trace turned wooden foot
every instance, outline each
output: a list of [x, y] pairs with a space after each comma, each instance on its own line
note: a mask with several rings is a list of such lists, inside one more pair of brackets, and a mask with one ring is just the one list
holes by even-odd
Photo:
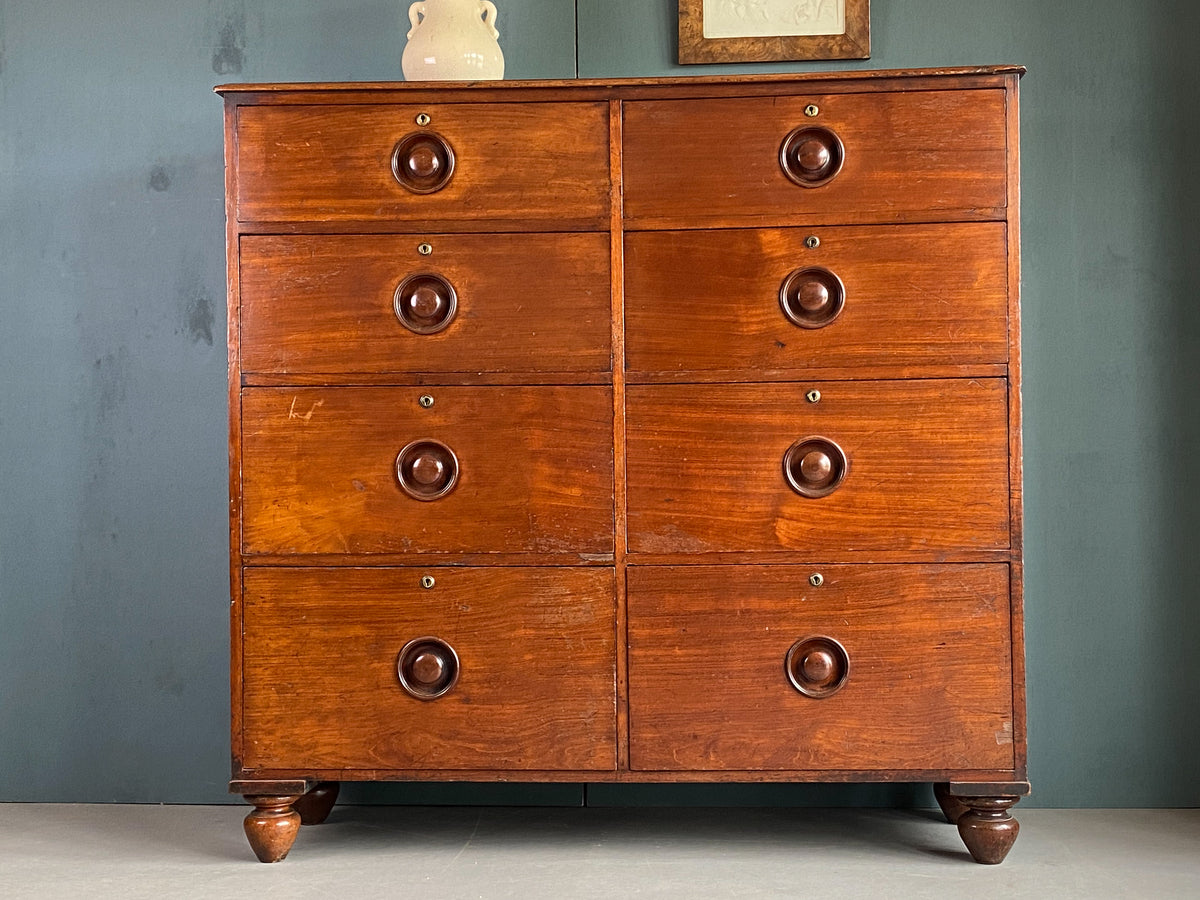
[[307, 826], [322, 824], [327, 818], [336, 802], [340, 786], [339, 782], [321, 782], [314, 787], [292, 804], [294, 809], [300, 816], [301, 824]]
[[248, 796], [244, 798], [255, 807], [244, 819], [244, 829], [248, 840], [257, 858], [264, 863], [278, 862], [285, 858], [292, 846], [300, 827], [301, 817], [292, 806], [299, 800], [299, 795], [266, 796]]
[[1013, 796], [1000, 797], [964, 797], [958, 798], [967, 810], [956, 820], [959, 834], [971, 855], [977, 863], [993, 865], [1003, 861], [1017, 838], [1020, 824], [1010, 815], [1009, 810], [1020, 798]]
[[945, 782], [933, 784], [934, 796], [941, 810], [950, 824], [956, 824], [962, 815], [967, 811], [967, 807], [961, 799], [950, 794], [949, 784]]

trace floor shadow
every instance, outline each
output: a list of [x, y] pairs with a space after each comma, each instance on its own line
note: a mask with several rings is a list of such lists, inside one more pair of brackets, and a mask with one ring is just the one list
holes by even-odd
[[891, 849], [900, 854], [916, 853], [939, 859], [969, 859], [953, 827], [934, 811], [910, 810], [788, 808], [720, 809], [622, 808], [588, 809], [337, 806], [325, 824], [303, 830], [300, 839], [310, 846], [326, 845], [350, 852], [373, 853], [402, 846], [421, 851], [459, 852], [467, 842], [493, 850], [558, 847], [571, 853], [603, 847], [618, 852], [628, 850], [669, 852], [674, 848], [703, 849], [752, 844], [765, 850], [777, 849], [792, 853], [818, 852], [829, 846], [874, 853]]

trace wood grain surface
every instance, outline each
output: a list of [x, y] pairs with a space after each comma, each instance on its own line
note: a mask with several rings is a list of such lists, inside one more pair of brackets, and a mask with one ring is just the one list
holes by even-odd
[[[700, 224], [710, 217], [772, 216], [784, 222], [825, 215], [869, 212], [886, 222], [905, 212], [1002, 208], [1006, 201], [1006, 139], [1003, 90], [855, 94], [821, 94], [742, 99], [631, 101], [625, 106], [625, 217], [688, 217]], [[834, 130], [846, 147], [843, 171], [823, 188], [805, 188], [789, 182], [780, 166], [779, 151], [784, 138], [795, 128], [809, 124]], [[820, 114], [810, 118], [803, 112], [808, 105], [817, 105]]]
[[[812, 553], [841, 550], [1001, 549], [1008, 546], [1008, 457], [1006, 383], [1002, 380], [925, 380], [726, 385], [630, 385], [627, 389], [627, 457], [629, 550], [635, 553], [796, 550]], [[811, 500], [790, 490], [782, 472], [782, 458], [793, 442], [810, 435], [822, 435], [839, 445], [849, 459], [849, 472], [841, 486], [829, 496]], [[808, 403], [806, 393], [818, 389], [821, 401]]]
[[[439, 104], [435, 102], [371, 106], [239, 107], [237, 119], [238, 211], [239, 221], [380, 220], [418, 222], [435, 229], [434, 223], [475, 218], [521, 218], [553, 220], [562, 214], [599, 219], [607, 216], [609, 195], [608, 110], [607, 103], [491, 103]], [[410, 194], [392, 175], [391, 156], [398, 141], [416, 131], [430, 131], [448, 140], [456, 156], [455, 170], [449, 185], [433, 194]], [[422, 112], [430, 117], [429, 126], [418, 126], [414, 120]]]
[[[244, 765], [247, 769], [411, 768], [488, 769], [612, 769], [615, 764], [614, 628], [613, 573], [611, 569], [523, 568], [249, 569], [245, 578]], [[458, 681], [449, 693], [433, 701], [416, 700], [401, 689], [396, 670], [398, 653], [410, 639], [435, 635], [452, 646], [461, 662]], [[436, 577], [432, 590], [419, 586], [422, 574]]]
[[[1008, 358], [1006, 237], [1003, 223], [968, 224], [715, 230], [629, 233], [625, 240], [626, 359], [631, 380], [641, 373], [745, 369], [757, 371], [845, 366], [866, 377], [876, 368], [1004, 363]], [[780, 287], [790, 272], [822, 267], [845, 285], [845, 306], [828, 325], [807, 330], [791, 322], [780, 307]], [[810, 250], [804, 242], [815, 236], [820, 245]]]
[[[244, 236], [240, 244], [242, 369], [248, 373], [326, 373], [334, 375], [427, 372], [608, 372], [611, 367], [609, 263], [610, 241], [607, 233], [554, 234]], [[434, 334], [417, 334], [403, 326], [392, 307], [397, 286], [407, 277], [427, 272], [444, 277], [457, 293], [457, 310], [447, 329]], [[417, 252], [423, 242], [433, 248], [428, 257]]]
[[[631, 763], [634, 770], [815, 769], [1001, 769], [1013, 766], [1013, 738], [1007, 565], [795, 566], [630, 568], [628, 572]], [[793, 642], [815, 635], [831, 636], [845, 647], [851, 668], [844, 688], [829, 697], [817, 700], [799, 693], [785, 677], [784, 658]], [[824, 577], [820, 588], [809, 584], [814, 571]]]
[[[598, 386], [492, 387], [412, 387], [247, 388], [242, 395], [243, 553], [517, 552], [613, 553], [612, 389]], [[401, 491], [395, 471], [396, 456], [411, 440], [440, 440], [459, 457], [459, 483], [448, 496], [428, 502], [411, 499]], [[435, 398], [428, 410], [418, 404], [422, 394]]]

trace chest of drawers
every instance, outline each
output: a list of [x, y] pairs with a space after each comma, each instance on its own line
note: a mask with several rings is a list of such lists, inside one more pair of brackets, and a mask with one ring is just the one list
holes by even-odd
[[342, 780], [929, 782], [976, 860], [999, 863], [1017, 835], [1009, 809], [1027, 790], [1022, 626], [1017, 69], [1004, 68], [691, 79], [463, 84], [228, 85], [225, 96], [229, 281], [233, 789], [254, 804], [245, 831], [261, 860], [282, 859], [301, 824], [323, 820]]

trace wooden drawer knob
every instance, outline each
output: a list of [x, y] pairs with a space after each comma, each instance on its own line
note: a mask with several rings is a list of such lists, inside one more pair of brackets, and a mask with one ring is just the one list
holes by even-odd
[[813, 636], [798, 641], [791, 646], [785, 657], [785, 672], [790, 683], [799, 692], [810, 697], [821, 699], [831, 696], [843, 687], [849, 675], [850, 665], [847, 652], [839, 642], [827, 636]]
[[418, 273], [405, 278], [397, 287], [394, 297], [394, 312], [399, 321], [409, 330], [418, 334], [432, 334], [445, 329], [454, 318], [457, 308], [457, 294], [450, 282], [441, 276], [431, 273]]
[[408, 642], [400, 652], [397, 663], [397, 672], [402, 688], [413, 697], [423, 700], [432, 700], [444, 695], [454, 687], [459, 675], [459, 661], [456, 652], [447, 642], [435, 637], [421, 637]]
[[845, 157], [845, 148], [837, 134], [828, 128], [817, 126], [801, 126], [789, 133], [781, 145], [779, 156], [783, 171], [790, 180], [803, 187], [819, 187], [831, 181], [841, 170]]
[[402, 186], [413, 193], [422, 194], [433, 193], [445, 187], [452, 178], [455, 166], [455, 153], [448, 141], [440, 135], [432, 132], [414, 132], [401, 139], [393, 150], [391, 163], [393, 175]]
[[783, 469], [785, 477], [792, 490], [804, 497], [817, 498], [826, 496], [838, 488], [845, 479], [849, 466], [845, 453], [834, 441], [820, 436], [809, 436], [796, 441], [786, 452], [783, 459]]
[[805, 267], [795, 270], [786, 277], [780, 287], [779, 299], [782, 310], [790, 321], [803, 328], [814, 329], [823, 327], [837, 318], [845, 304], [845, 288], [839, 277], [831, 271], [822, 267]]
[[423, 439], [409, 443], [398, 454], [396, 462], [396, 472], [401, 487], [407, 495], [417, 500], [430, 501], [444, 497], [452, 491], [458, 481], [459, 467], [455, 453], [446, 445], [434, 440]]

